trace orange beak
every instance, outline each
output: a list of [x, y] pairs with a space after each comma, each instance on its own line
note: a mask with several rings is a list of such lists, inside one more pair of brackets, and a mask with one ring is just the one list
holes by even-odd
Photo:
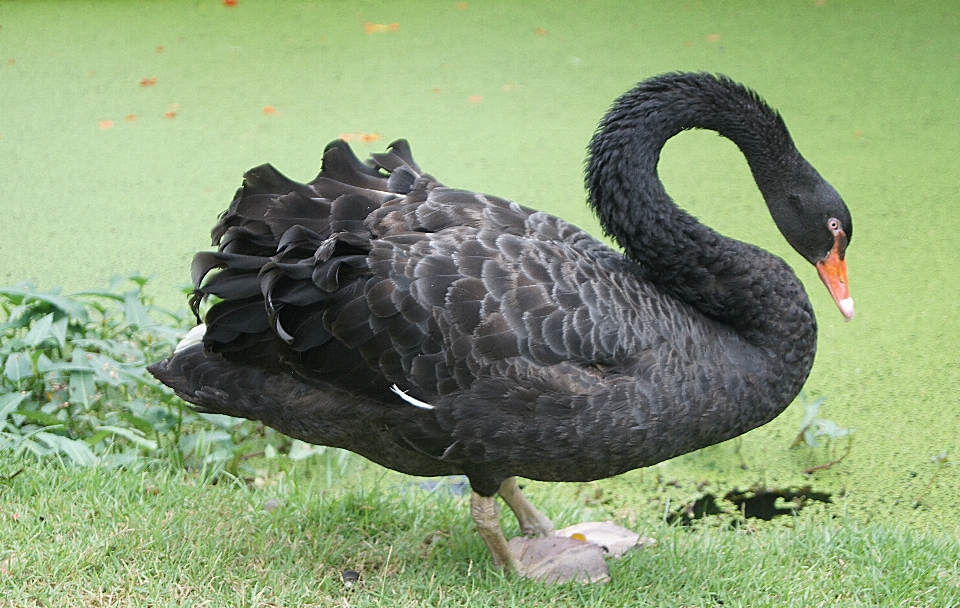
[[834, 247], [825, 259], [815, 264], [820, 277], [846, 320], [851, 320], [854, 315], [854, 303], [849, 291], [846, 262], [841, 256], [840, 252], [842, 244], [846, 240], [844, 235], [841, 233], [837, 235]]

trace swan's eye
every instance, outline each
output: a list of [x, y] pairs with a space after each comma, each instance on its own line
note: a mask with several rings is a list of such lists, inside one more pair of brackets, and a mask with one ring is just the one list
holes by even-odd
[[841, 225], [840, 221], [835, 218], [830, 218], [827, 223], [828, 228], [831, 232], [835, 234], [841, 230]]

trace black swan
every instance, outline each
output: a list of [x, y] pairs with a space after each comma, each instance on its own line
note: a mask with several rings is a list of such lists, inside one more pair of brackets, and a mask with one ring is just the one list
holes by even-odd
[[193, 262], [194, 314], [209, 295], [216, 300], [170, 358], [151, 367], [151, 372], [199, 410], [258, 420], [296, 439], [351, 450], [391, 469], [419, 476], [466, 474], [473, 491], [471, 512], [496, 564], [525, 572], [500, 531], [497, 494], [514, 510], [525, 534], [549, 535], [553, 524], [522, 496], [514, 476], [549, 481], [586, 481], [609, 477], [736, 437], [777, 417], [799, 392], [814, 362], [817, 322], [801, 282], [783, 260], [752, 245], [721, 236], [674, 205], [657, 176], [657, 164], [664, 142], [685, 129], [711, 129], [732, 140], [745, 156], [776, 225], [797, 252], [815, 266], [844, 317], [853, 317], [844, 256], [852, 231], [851, 216], [840, 196], [797, 151], [782, 119], [756, 93], [726, 77], [695, 73], [671, 73], [645, 80], [617, 100], [590, 142], [585, 178], [589, 199], [607, 233], [624, 249], [620, 254], [566, 221], [496, 197], [445, 187], [417, 166], [404, 139], [364, 164], [339, 140], [326, 146], [320, 175], [307, 185], [291, 181], [268, 164], [252, 169], [211, 235], [219, 251], [197, 253]]

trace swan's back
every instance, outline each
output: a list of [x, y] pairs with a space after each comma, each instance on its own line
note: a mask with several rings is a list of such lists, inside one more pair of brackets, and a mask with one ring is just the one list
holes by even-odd
[[557, 218], [496, 197], [446, 188], [428, 175], [421, 175], [403, 141], [394, 145], [391, 153], [374, 156], [382, 175], [356, 159], [345, 144], [336, 141], [326, 150], [323, 172], [310, 184], [293, 183], [268, 165], [252, 170], [213, 232], [219, 252], [198, 254], [193, 265], [198, 297], [210, 295], [223, 299], [206, 313], [206, 346], [230, 359], [275, 368], [278, 361], [337, 388], [395, 401], [394, 384], [424, 399], [469, 389], [473, 382], [522, 357], [537, 366], [567, 363], [615, 365], [636, 348], [638, 313], [625, 291], [643, 289], [636, 268], [581, 230]]

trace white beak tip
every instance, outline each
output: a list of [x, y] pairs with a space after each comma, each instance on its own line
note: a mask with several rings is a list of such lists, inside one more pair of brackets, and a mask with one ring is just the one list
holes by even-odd
[[851, 320], [854, 316], [855, 309], [854, 308], [854, 302], [851, 296], [838, 302], [838, 306], [841, 312], [847, 321]]

